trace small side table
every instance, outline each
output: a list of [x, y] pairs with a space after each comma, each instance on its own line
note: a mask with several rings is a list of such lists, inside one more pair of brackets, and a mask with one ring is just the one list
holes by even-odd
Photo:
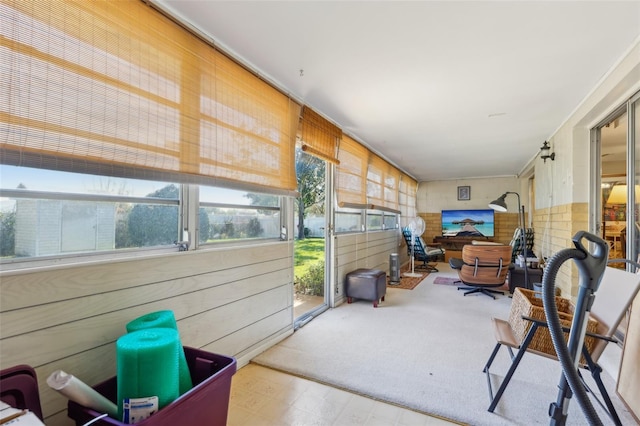
[[533, 290], [533, 283], [541, 282], [542, 280], [543, 270], [539, 268], [528, 268], [527, 271], [528, 278], [528, 282], [525, 283], [524, 271], [524, 267], [515, 266], [512, 270], [511, 268], [508, 275], [508, 284], [510, 293], [513, 293], [516, 287], [519, 287], [531, 290]]

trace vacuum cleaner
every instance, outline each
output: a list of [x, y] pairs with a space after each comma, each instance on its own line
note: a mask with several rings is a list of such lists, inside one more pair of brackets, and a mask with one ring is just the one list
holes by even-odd
[[[557, 400], [549, 405], [550, 426], [565, 426], [570, 401], [573, 394], [590, 425], [603, 425], [602, 421], [597, 414], [578, 373], [580, 355], [582, 350], [589, 314], [608, 262], [609, 245], [601, 238], [585, 231], [579, 231], [572, 239], [575, 248], [570, 248], [559, 251], [548, 261], [543, 278], [542, 287], [542, 294], [544, 309], [552, 341], [563, 370], [560, 380]], [[571, 259], [576, 263], [579, 273], [579, 290], [568, 341], [566, 344], [555, 298], [555, 278], [562, 264]], [[622, 261], [639, 266], [636, 262], [619, 259]], [[585, 240], [593, 250], [589, 251], [584, 244]]]

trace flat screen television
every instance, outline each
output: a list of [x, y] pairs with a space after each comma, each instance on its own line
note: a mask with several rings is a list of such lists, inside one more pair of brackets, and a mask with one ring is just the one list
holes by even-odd
[[494, 225], [494, 210], [490, 209], [462, 209], [458, 210], [442, 210], [442, 236], [490, 237], [494, 237], [495, 228]]

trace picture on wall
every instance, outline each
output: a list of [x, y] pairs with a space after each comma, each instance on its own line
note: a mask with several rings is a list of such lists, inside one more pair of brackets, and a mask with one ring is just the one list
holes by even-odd
[[457, 199], [460, 200], [470, 200], [470, 186], [459, 186], [457, 187], [458, 195]]
[[626, 221], [626, 205], [612, 205], [610, 206], [604, 206], [604, 221]]

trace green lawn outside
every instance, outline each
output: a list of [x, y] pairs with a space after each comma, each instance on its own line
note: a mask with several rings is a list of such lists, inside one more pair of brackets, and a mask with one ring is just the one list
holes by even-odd
[[324, 261], [325, 242], [323, 238], [307, 238], [303, 240], [295, 240], [294, 267], [294, 274], [296, 277], [300, 277], [307, 273], [310, 266], [320, 261]]

